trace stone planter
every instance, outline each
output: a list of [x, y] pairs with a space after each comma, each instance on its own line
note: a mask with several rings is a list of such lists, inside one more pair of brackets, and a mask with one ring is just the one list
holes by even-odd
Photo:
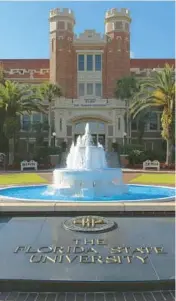
[[121, 167], [124, 168], [128, 166], [129, 162], [128, 155], [123, 154], [125, 155], [120, 155], [120, 159]]

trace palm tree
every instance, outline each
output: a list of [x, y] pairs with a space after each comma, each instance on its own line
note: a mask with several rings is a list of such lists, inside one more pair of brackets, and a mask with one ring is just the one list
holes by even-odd
[[115, 96], [118, 100], [119, 98], [122, 99], [124, 102], [125, 100], [126, 108], [126, 118], [125, 118], [127, 137], [127, 141], [129, 142], [131, 134], [131, 127], [129, 110], [130, 102], [132, 99], [135, 93], [139, 91], [139, 84], [137, 80], [134, 76], [129, 76], [125, 77], [121, 78], [123, 79], [118, 80], [116, 85], [115, 92]]
[[[0, 106], [0, 142], [1, 140], [0, 148], [0, 152], [6, 152], [8, 147], [8, 142], [6, 136], [4, 135], [3, 128], [5, 117], [5, 112], [4, 108], [1, 108]], [[0, 84], [4, 85], [5, 83], [5, 76], [4, 71], [2, 66], [0, 66]]]
[[162, 137], [166, 140], [167, 144], [166, 159], [166, 165], [170, 164], [172, 159], [172, 145], [174, 133], [175, 111], [175, 82], [173, 74], [174, 74], [174, 68], [166, 64], [162, 71], [156, 71], [154, 76], [143, 81], [141, 81], [140, 91], [135, 96], [132, 104], [130, 108], [131, 113], [134, 119], [140, 112], [147, 109], [156, 107], [162, 110], [161, 125], [162, 123]]
[[20, 131], [20, 125], [19, 116], [25, 112], [30, 113], [33, 111], [39, 112], [44, 111], [42, 103], [40, 99], [36, 96], [34, 88], [29, 86], [23, 85], [13, 82], [6, 80], [4, 84], [0, 83], [0, 106], [4, 111], [4, 121], [3, 130], [5, 134], [9, 141], [9, 149], [10, 165], [13, 161], [14, 157], [14, 145], [15, 137], [16, 133]]
[[54, 102], [57, 97], [61, 97], [62, 95], [61, 89], [57, 84], [49, 83], [51, 82], [47, 82], [43, 84], [39, 87], [39, 93], [41, 96], [43, 100], [47, 100], [49, 104], [48, 111], [48, 122], [49, 128], [48, 143], [49, 147], [51, 146], [52, 128], [52, 106]]

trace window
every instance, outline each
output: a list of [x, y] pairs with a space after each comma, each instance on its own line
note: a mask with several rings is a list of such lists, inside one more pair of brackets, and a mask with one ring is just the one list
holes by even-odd
[[112, 125], [108, 125], [108, 136], [113, 136], [113, 126]]
[[115, 23], [115, 30], [122, 30], [123, 29], [123, 25], [122, 22], [118, 21], [116, 22]]
[[45, 122], [48, 123], [48, 114], [42, 114], [42, 120], [44, 124]]
[[87, 83], [87, 95], [93, 95], [93, 84], [91, 83]]
[[119, 116], [118, 121], [118, 131], [120, 131], [121, 127], [121, 118]]
[[117, 39], [117, 50], [120, 51], [121, 51], [121, 47], [122, 41], [120, 37]]
[[87, 55], [87, 71], [92, 71], [93, 69], [93, 55]]
[[86, 95], [85, 94], [84, 83], [79, 83], [79, 97]]
[[78, 70], [80, 71], [84, 71], [84, 55], [79, 55], [78, 58]]
[[84, 134], [85, 128], [87, 122], [89, 123], [90, 129], [91, 134], [104, 134], [106, 129], [105, 127], [105, 123], [97, 121], [85, 120], [87, 121], [82, 121], [75, 124], [75, 128], [74, 132], [78, 134]]
[[32, 119], [34, 124], [42, 123], [41, 122], [41, 114], [39, 113], [37, 114], [36, 112], [35, 115], [34, 113], [32, 117], [34, 117]]
[[95, 55], [95, 71], [101, 71], [101, 55]]
[[43, 130], [46, 131], [48, 130], [48, 114], [42, 114], [42, 120], [43, 126]]
[[129, 41], [127, 40], [125, 40], [125, 50], [128, 51], [129, 51]]
[[75, 133], [84, 134], [86, 123], [87, 122], [79, 122], [75, 124]]
[[161, 120], [162, 114], [159, 114], [159, 129], [162, 130], [163, 128], [162, 129], [162, 124]]
[[60, 30], [64, 30], [65, 29], [65, 25], [64, 21], [59, 21], [58, 24], [58, 29]]
[[154, 112], [153, 111], [150, 115], [149, 120], [149, 129], [152, 130], [157, 130], [157, 126], [158, 122], [157, 121], [157, 114]]
[[95, 86], [95, 94], [97, 97], [101, 97], [102, 95], [102, 87], [101, 83], [96, 83]]
[[60, 118], [60, 131], [62, 131], [62, 118]]
[[72, 126], [71, 125], [67, 125], [67, 136], [72, 136]]
[[98, 123], [98, 132], [100, 133], [104, 133], [105, 131], [105, 123]]
[[70, 31], [72, 31], [73, 27], [72, 29], [72, 24], [71, 23], [67, 23], [67, 29]]
[[125, 30], [128, 31], [129, 31], [129, 24], [127, 23], [125, 23]]
[[52, 53], [54, 50], [54, 39], [52, 39]]
[[30, 115], [26, 115], [28, 114], [22, 116], [22, 130], [27, 131], [29, 131], [31, 126], [30, 117]]

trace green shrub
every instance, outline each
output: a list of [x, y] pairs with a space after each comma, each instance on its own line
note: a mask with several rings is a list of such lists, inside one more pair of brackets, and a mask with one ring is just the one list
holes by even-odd
[[52, 155], [60, 155], [61, 153], [61, 148], [59, 147], [48, 147], [44, 146], [46, 147], [36, 147], [34, 157], [33, 159], [37, 161], [39, 163], [46, 163], [50, 162], [50, 160], [49, 156]]
[[154, 160], [158, 160], [159, 162], [163, 162], [165, 154], [162, 152], [158, 152], [150, 150], [142, 151], [143, 150], [134, 149], [128, 154], [129, 164], [133, 165], [138, 164], [142, 164], [144, 161], [149, 160], [153, 161]]
[[137, 150], [144, 151], [144, 147], [143, 145], [133, 144], [128, 144], [124, 145], [119, 145], [119, 152], [120, 154], [124, 154], [129, 155], [133, 150]]

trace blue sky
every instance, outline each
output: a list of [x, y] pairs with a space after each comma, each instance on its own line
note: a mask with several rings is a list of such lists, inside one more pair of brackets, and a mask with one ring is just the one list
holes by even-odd
[[49, 23], [48, 25], [49, 10], [58, 7], [67, 7], [73, 9], [75, 13], [76, 21], [75, 32], [79, 33], [87, 29], [96, 29], [96, 31], [104, 33], [104, 14], [107, 9], [116, 7], [119, 8], [124, 7], [130, 9], [132, 18], [131, 31], [131, 50], [136, 58], [174, 58], [174, 20], [175, 14], [174, 1], [150, 1], [146, 2], [142, 1], [138, 2], [129, 1], [83, 2], [70, 1], [44, 2], [7, 2], [0, 2], [0, 27], [1, 31], [0, 44], [0, 59], [11, 58], [49, 58]]

